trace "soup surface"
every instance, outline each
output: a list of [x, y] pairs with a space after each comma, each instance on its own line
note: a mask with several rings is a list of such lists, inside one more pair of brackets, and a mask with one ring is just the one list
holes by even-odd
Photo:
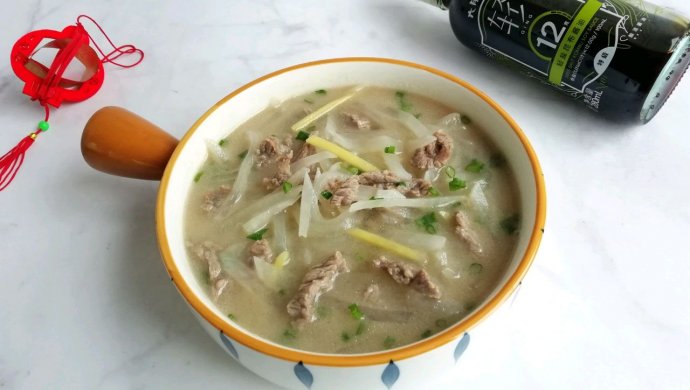
[[206, 140], [210, 155], [194, 179], [185, 214], [185, 235], [192, 265], [218, 307], [236, 324], [263, 338], [297, 349], [327, 353], [364, 353], [399, 347], [432, 336], [465, 317], [491, 293], [507, 266], [515, 248], [520, 225], [519, 204], [515, 181], [510, 166], [481, 130], [473, 125], [471, 113], [457, 113], [430, 98], [389, 89], [356, 87], [318, 91], [271, 106], [236, 129], [225, 139]]

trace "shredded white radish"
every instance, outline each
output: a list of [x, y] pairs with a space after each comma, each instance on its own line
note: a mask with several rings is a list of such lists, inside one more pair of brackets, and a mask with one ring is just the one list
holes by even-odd
[[[285, 199], [287, 195], [280, 189], [275, 191], [252, 202], [244, 207], [232, 207], [229, 212], [222, 217], [224, 218], [232, 217], [236, 221], [258, 213], [269, 208], [280, 201]], [[294, 195], [295, 191], [301, 191], [302, 186], [296, 186], [288, 193]]]
[[390, 171], [399, 177], [404, 180], [411, 180], [413, 177], [403, 166], [400, 159], [401, 155], [385, 153], [383, 155], [384, 161], [389, 171]]
[[436, 197], [401, 199], [378, 199], [358, 202], [351, 205], [349, 209], [350, 212], [381, 207], [386, 208], [399, 207], [422, 208], [431, 208], [444, 207], [454, 203], [463, 201], [467, 198], [464, 196], [446, 196], [442, 197]]
[[479, 181], [472, 184], [472, 186], [469, 195], [469, 202], [471, 206], [477, 214], [482, 218], [487, 215], [489, 205], [483, 190], [483, 182]]
[[393, 130], [404, 130], [405, 126], [401, 122], [397, 116], [398, 109], [394, 109], [390, 107], [384, 107], [380, 105], [368, 105], [365, 107], [360, 108], [364, 114], [370, 117], [383, 128]]
[[275, 290], [276, 284], [276, 273], [272, 264], [268, 263], [260, 257], [252, 257], [253, 262], [257, 277], [268, 287]]
[[357, 196], [357, 200], [360, 201], [369, 200], [373, 198], [380, 199], [406, 199], [405, 195], [399, 191], [395, 189], [380, 189], [376, 187], [370, 186], [360, 185], [358, 189]]
[[308, 237], [309, 225], [311, 221], [311, 214], [315, 204], [316, 204], [316, 197], [308, 172], [304, 172], [303, 187], [300, 206], [300, 211], [298, 229], [298, 237]]
[[374, 196], [377, 198], [388, 199], [406, 199], [405, 195], [403, 194], [399, 191], [395, 189], [376, 189], [376, 192]]
[[[372, 137], [369, 132], [362, 134], [350, 133], [346, 136], [339, 134], [338, 129], [337, 122], [332, 114], [328, 115], [326, 124], [324, 128], [324, 138], [328, 139], [336, 143], [349, 150], [355, 150], [359, 153], [366, 153], [370, 152], [383, 151], [386, 146], [394, 146], [399, 150], [402, 144], [400, 140], [387, 135], [377, 135]], [[383, 130], [377, 130], [378, 133]]]
[[342, 172], [343, 170], [342, 166], [342, 162], [336, 162], [329, 167], [327, 171], [323, 171], [326, 172]]
[[327, 151], [323, 151], [303, 158], [295, 162], [292, 166], [292, 171], [297, 171], [302, 169], [307, 168], [314, 164], [319, 163], [325, 160], [337, 158], [335, 155]]
[[433, 183], [434, 182], [438, 179], [441, 172], [441, 170], [437, 168], [429, 168], [424, 172], [423, 179]]
[[418, 138], [421, 138], [428, 135], [432, 135], [432, 131], [420, 121], [412, 114], [404, 111], [398, 111], [398, 118], [405, 126], [408, 129]]
[[273, 232], [274, 244], [278, 252], [280, 252], [288, 250], [287, 242], [286, 221], [286, 216], [284, 212], [281, 212], [276, 215], [273, 220]]
[[283, 196], [276, 202], [252, 217], [242, 225], [243, 230], [248, 234], [255, 232], [264, 227], [270, 222], [271, 218], [293, 204], [299, 199], [302, 186], [298, 186], [291, 189], [291, 191], [286, 194], [279, 192]]
[[360, 185], [357, 192], [357, 197], [356, 197], [358, 201], [368, 200], [373, 197], [378, 197], [376, 196], [378, 189], [376, 188], [377, 187]]
[[247, 189], [249, 178], [254, 162], [254, 154], [253, 152], [257, 145], [257, 141], [256, 138], [251, 131], [247, 132], [249, 141], [249, 146], [248, 151], [241, 164], [238, 173], [231, 190], [228, 196], [220, 207], [218, 215], [222, 218], [230, 212], [232, 207], [231, 206], [238, 202], [242, 197]]
[[257, 257], [252, 257], [252, 259], [257, 277], [265, 286], [275, 291], [279, 289], [279, 280], [281, 276], [281, 273], [284, 268], [290, 261], [289, 252], [283, 250], [276, 258], [274, 263], [268, 263], [263, 258]]
[[325, 138], [342, 145], [345, 147], [350, 147], [347, 144], [347, 140], [343, 137], [338, 134], [337, 123], [332, 114], [329, 114], [326, 119], [326, 123], [323, 130], [323, 134], [324, 138]]
[[314, 179], [313, 186], [314, 191], [318, 193], [325, 189], [326, 185], [330, 182], [337, 179], [344, 180], [351, 176], [340, 169], [336, 168], [323, 173]]
[[415, 150], [425, 146], [435, 141], [436, 139], [437, 138], [432, 135], [429, 135], [413, 139], [407, 142], [406, 145], [409, 151], [410, 150]]
[[[313, 198], [310, 203], [311, 207], [310, 213], [311, 219], [308, 232], [309, 236], [322, 236], [336, 233], [343, 230], [354, 226], [355, 216], [350, 214], [347, 210], [342, 212], [341, 214], [333, 218], [325, 218], [322, 214], [319, 205], [321, 191], [331, 180], [347, 178], [349, 176], [338, 169], [334, 170], [336, 171], [321, 173], [318, 169], [313, 182], [312, 189]], [[304, 200], [305, 195], [303, 192], [302, 196]], [[300, 207], [304, 207], [302, 204]]]
[[209, 156], [213, 162], [217, 164], [221, 164], [226, 162], [230, 159], [227, 154], [220, 146], [217, 141], [214, 141], [210, 139], [206, 139], [206, 144], [208, 151]]
[[293, 174], [289, 177], [287, 181], [293, 185], [298, 184], [302, 184], [302, 181], [305, 173], [308, 173], [309, 169], [305, 167], [302, 167], [301, 169], [295, 170]]
[[233, 183], [236, 178], [238, 173], [238, 169], [230, 170], [222, 169], [213, 170], [213, 171], [209, 172], [209, 178], [211, 179], [211, 183], [216, 184], [229, 184]]

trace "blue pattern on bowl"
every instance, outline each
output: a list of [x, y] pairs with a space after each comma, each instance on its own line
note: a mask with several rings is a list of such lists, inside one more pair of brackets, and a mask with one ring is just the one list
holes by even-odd
[[385, 368], [381, 376], [382, 381], [387, 387], [389, 390], [396, 383], [400, 375], [400, 370], [393, 360], [390, 360], [389, 364]]
[[307, 389], [310, 389], [313, 383], [313, 376], [307, 367], [306, 368], [301, 360], [294, 368], [294, 372], [298, 379], [304, 384]]
[[454, 351], [454, 355], [455, 361], [456, 363], [468, 347], [470, 341], [470, 337], [468, 333], [465, 333], [457, 345]]
[[239, 361], [239, 357], [238, 353], [233, 344], [227, 336], [221, 331], [220, 333], [219, 331], [220, 338], [222, 342], [226, 348], [235, 359]]

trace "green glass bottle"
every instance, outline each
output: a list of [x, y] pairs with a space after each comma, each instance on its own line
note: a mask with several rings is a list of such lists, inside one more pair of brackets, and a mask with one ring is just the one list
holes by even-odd
[[457, 38], [467, 46], [483, 53], [490, 58], [519, 70], [524, 74], [560, 89], [602, 116], [618, 122], [646, 123], [653, 118], [671, 94], [690, 64], [690, 20], [670, 10], [638, 0], [422, 0], [449, 11], [452, 29]]

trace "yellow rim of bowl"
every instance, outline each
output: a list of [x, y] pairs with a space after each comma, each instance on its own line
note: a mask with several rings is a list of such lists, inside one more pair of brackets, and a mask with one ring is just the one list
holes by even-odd
[[[305, 63], [282, 69], [259, 78], [239, 88], [218, 102], [198, 119], [182, 139], [172, 155], [162, 178], [156, 206], [156, 227], [160, 251], [164, 262], [172, 281], [190, 305], [206, 320], [219, 330], [245, 346], [270, 356], [280, 359], [314, 365], [347, 367], [385, 364], [391, 360], [404, 360], [426, 352], [452, 341], [476, 325], [498, 307], [518, 286], [532, 263], [542, 238], [546, 211], [546, 196], [542, 171], [535, 153], [526, 136], [514, 120], [495, 102], [481, 91], [468, 83], [449, 74], [427, 66], [401, 60], [371, 57], [348, 57], [323, 60]], [[401, 348], [361, 355], [334, 355], [313, 353], [286, 348], [260, 340], [228, 324], [225, 320], [214, 313], [196, 296], [180, 274], [171, 253], [165, 227], [166, 225], [164, 208], [170, 177], [181, 151], [195, 131], [216, 109], [247, 89], [266, 80], [297, 69], [332, 63], [344, 63], [346, 62], [364, 62], [385, 63], [414, 68], [428, 72], [451, 81], [471, 91], [496, 110], [508, 123], [520, 140], [530, 160], [536, 185], [536, 215], [534, 227], [524, 255], [517, 268], [497, 294], [480, 309], [446, 330], [424, 340]]]

